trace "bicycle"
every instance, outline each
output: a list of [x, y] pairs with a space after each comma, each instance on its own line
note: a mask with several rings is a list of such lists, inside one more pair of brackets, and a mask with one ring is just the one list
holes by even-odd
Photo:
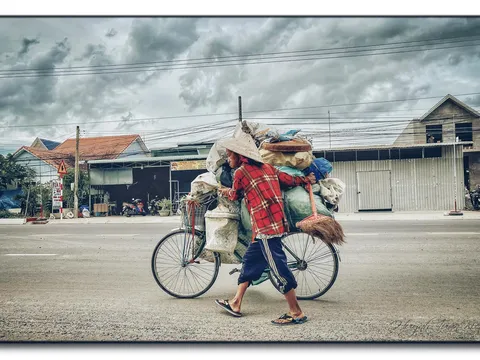
[[[160, 288], [173, 297], [182, 298], [195, 298], [207, 292], [213, 285], [218, 275], [221, 259], [220, 254], [206, 250], [205, 212], [214, 206], [215, 198], [207, 202], [196, 206], [186, 206], [186, 211], [182, 211], [182, 224], [180, 228], [172, 231], [161, 239], [156, 246], [153, 253], [151, 263], [153, 275]], [[298, 285], [296, 291], [298, 300], [312, 300], [325, 294], [333, 285], [337, 277], [340, 258], [339, 251], [334, 245], [325, 243], [320, 239], [301, 232], [291, 232], [281, 239], [287, 258], [287, 263], [294, 275]], [[241, 263], [242, 255], [250, 243], [247, 239], [239, 237], [236, 249], [233, 254]], [[261, 278], [252, 284], [257, 285], [269, 279], [278, 291], [279, 285], [277, 280], [267, 267]], [[235, 267], [229, 274], [240, 271]]]

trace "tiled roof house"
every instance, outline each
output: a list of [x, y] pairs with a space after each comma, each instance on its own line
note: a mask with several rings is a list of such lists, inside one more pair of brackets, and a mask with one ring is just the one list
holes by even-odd
[[[75, 156], [76, 138], [68, 139], [62, 143], [56, 145], [52, 142], [37, 138], [30, 146], [23, 146], [14, 153], [14, 158], [16, 162], [28, 167], [34, 169], [37, 175], [37, 181], [42, 183], [47, 182], [57, 177], [57, 169], [63, 159], [67, 168], [73, 168], [75, 164]], [[149, 156], [149, 151], [140, 136], [136, 135], [107, 136], [103, 137], [79, 138], [79, 159], [82, 161], [106, 159], [114, 159], [131, 156]], [[49, 150], [47, 146], [55, 146], [53, 149]]]

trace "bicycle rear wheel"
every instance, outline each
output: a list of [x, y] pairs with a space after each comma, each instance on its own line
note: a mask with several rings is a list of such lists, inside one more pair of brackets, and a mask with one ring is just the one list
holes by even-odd
[[[320, 239], [307, 234], [299, 232], [300, 233], [290, 233], [282, 239], [285, 253], [287, 257], [287, 263], [293, 274], [297, 282], [296, 294], [298, 300], [309, 300], [314, 299], [323, 295], [332, 287], [337, 277], [339, 261], [337, 251], [333, 245], [327, 244]], [[270, 281], [279, 291], [279, 285], [278, 281], [273, 274], [269, 272]]]
[[205, 244], [203, 233], [196, 231], [194, 236], [190, 233], [184, 230], [178, 230], [168, 234], [160, 240], [154, 250], [151, 263], [153, 275], [158, 285], [166, 292], [170, 295], [179, 298], [194, 298], [199, 296], [209, 290], [217, 278], [220, 264], [219, 254], [208, 251], [203, 249]]

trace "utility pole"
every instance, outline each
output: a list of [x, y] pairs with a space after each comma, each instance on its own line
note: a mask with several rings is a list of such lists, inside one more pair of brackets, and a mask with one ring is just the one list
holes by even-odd
[[238, 101], [239, 117], [239, 122], [242, 122], [242, 105], [241, 96], [238, 97]]
[[329, 131], [329, 144], [331, 150], [331, 135], [330, 120], [330, 112], [328, 109], [328, 115]]
[[453, 129], [452, 129], [454, 137], [453, 150], [454, 178], [454, 210], [449, 211], [449, 215], [463, 215], [463, 213], [457, 209], [457, 179], [456, 158], [456, 135], [455, 128], [454, 115], [452, 115], [452, 125]]
[[73, 211], [74, 215], [74, 218], [78, 218], [78, 193], [79, 171], [79, 140], [80, 130], [78, 125], [76, 128], [76, 137], [75, 158], [75, 171], [74, 192], [74, 207]]

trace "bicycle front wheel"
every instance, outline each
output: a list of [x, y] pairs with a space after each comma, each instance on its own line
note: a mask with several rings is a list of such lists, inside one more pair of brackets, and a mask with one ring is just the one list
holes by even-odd
[[[337, 277], [339, 264], [337, 252], [334, 246], [324, 243], [321, 239], [307, 234], [299, 232], [300, 233], [290, 233], [282, 239], [284, 251], [287, 257], [287, 263], [293, 274], [297, 282], [296, 294], [298, 300], [309, 300], [317, 298], [325, 294], [333, 285]], [[269, 276], [273, 285], [279, 290], [279, 285], [278, 281], [270, 271]]]
[[178, 230], [168, 234], [160, 240], [154, 250], [151, 263], [153, 275], [158, 285], [166, 292], [170, 295], [179, 298], [194, 298], [200, 296], [210, 289], [217, 277], [220, 264], [219, 254], [202, 249], [205, 245], [204, 236], [201, 232], [196, 231], [194, 235], [184, 230]]

